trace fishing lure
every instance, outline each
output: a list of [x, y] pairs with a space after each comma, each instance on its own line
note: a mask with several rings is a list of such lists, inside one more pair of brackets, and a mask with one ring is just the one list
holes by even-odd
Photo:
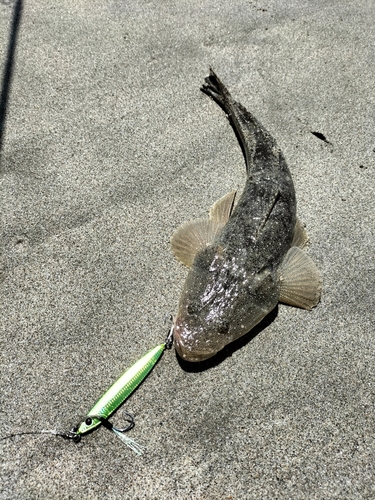
[[90, 432], [101, 425], [113, 431], [118, 438], [139, 455], [143, 453], [144, 447], [125, 435], [124, 433], [134, 427], [134, 419], [130, 414], [126, 413], [128, 419], [129, 425], [121, 429], [115, 427], [107, 420], [134, 391], [147, 376], [156, 364], [166, 349], [171, 349], [173, 341], [173, 323], [170, 331], [164, 343], [158, 345], [148, 352], [126, 371], [119, 378], [103, 395], [95, 404], [80, 424], [68, 432], [63, 432], [52, 430], [47, 430], [28, 432], [23, 432], [9, 435], [5, 438], [13, 437], [17, 435], [48, 433], [78, 442], [80, 441], [81, 436]]
[[82, 435], [92, 431], [97, 427], [102, 424], [114, 432], [120, 439], [137, 453], [141, 455], [143, 447], [134, 442], [134, 441], [123, 434], [134, 426], [134, 422], [131, 416], [130, 425], [123, 429], [118, 429], [108, 422], [108, 419], [130, 395], [146, 377], [158, 361], [167, 347], [166, 342], [155, 347], [148, 352], [123, 374], [107, 391], [97, 402], [89, 412], [84, 420], [79, 426], [77, 430], [72, 430], [73, 439], [78, 440]]

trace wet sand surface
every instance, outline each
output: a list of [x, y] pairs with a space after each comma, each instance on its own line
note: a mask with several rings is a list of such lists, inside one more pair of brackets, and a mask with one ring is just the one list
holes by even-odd
[[[182, 365], [173, 351], [166, 352], [154, 371], [123, 406], [137, 421], [129, 436], [148, 448], [140, 458], [102, 427], [76, 444], [50, 435], [29, 435], [1, 441], [1, 494], [2, 499], [288, 499], [375, 499], [374, 235], [375, 223], [374, 3], [370, 1], [177, 1], [63, 0], [59, 2], [24, 0], [20, 18], [11, 83], [6, 103], [6, 125], [1, 152], [2, 271], [1, 292], [1, 435], [38, 429], [71, 429], [125, 369], [166, 337], [165, 313], [175, 313], [187, 270], [171, 256], [169, 237], [182, 222], [206, 215], [211, 204], [231, 190], [244, 187], [245, 165], [238, 142], [222, 110], [199, 90], [211, 65], [236, 98], [252, 112], [274, 136], [285, 154], [296, 188], [299, 218], [305, 223], [310, 239], [309, 252], [324, 276], [322, 302], [311, 312], [281, 305], [257, 329], [210, 361], [200, 365]], [[0, 50], [2, 75], [6, 66], [12, 21], [17, 3], [0, 1]], [[117, 411], [112, 421], [121, 426], [123, 416]]]

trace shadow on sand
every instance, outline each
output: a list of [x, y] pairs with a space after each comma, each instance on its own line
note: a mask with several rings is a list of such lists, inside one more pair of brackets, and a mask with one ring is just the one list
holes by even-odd
[[0, 165], [1, 163], [1, 155], [5, 132], [5, 124], [10, 91], [12, 77], [14, 66], [15, 55], [18, 35], [22, 14], [23, 4], [23, 0], [17, 0], [14, 5], [11, 27], [9, 35], [8, 48], [4, 68], [2, 80], [0, 100]]

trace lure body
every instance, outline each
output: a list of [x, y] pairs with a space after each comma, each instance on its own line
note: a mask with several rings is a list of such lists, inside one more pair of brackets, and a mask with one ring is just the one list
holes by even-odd
[[84, 420], [80, 425], [76, 433], [77, 435], [81, 435], [93, 430], [101, 424], [103, 419], [106, 420], [130, 395], [145, 378], [155, 365], [160, 358], [166, 347], [165, 342], [152, 349], [141, 358], [120, 377], [97, 402], [89, 412]]

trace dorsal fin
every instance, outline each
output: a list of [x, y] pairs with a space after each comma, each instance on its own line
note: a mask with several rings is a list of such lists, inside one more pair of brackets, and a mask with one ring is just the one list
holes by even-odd
[[215, 202], [210, 209], [209, 213], [209, 217], [212, 221], [220, 223], [224, 225], [228, 221], [233, 209], [236, 194], [236, 190], [232, 191], [224, 196]]
[[322, 281], [320, 273], [312, 259], [302, 250], [296, 247], [291, 247], [285, 257], [280, 268], [280, 294], [279, 301], [291, 305], [305, 309], [311, 310], [319, 302], [322, 288]]
[[171, 239], [171, 243], [172, 251], [178, 260], [190, 268], [197, 253], [202, 250], [213, 241], [224, 225], [208, 219], [197, 219], [183, 224], [176, 230]]

